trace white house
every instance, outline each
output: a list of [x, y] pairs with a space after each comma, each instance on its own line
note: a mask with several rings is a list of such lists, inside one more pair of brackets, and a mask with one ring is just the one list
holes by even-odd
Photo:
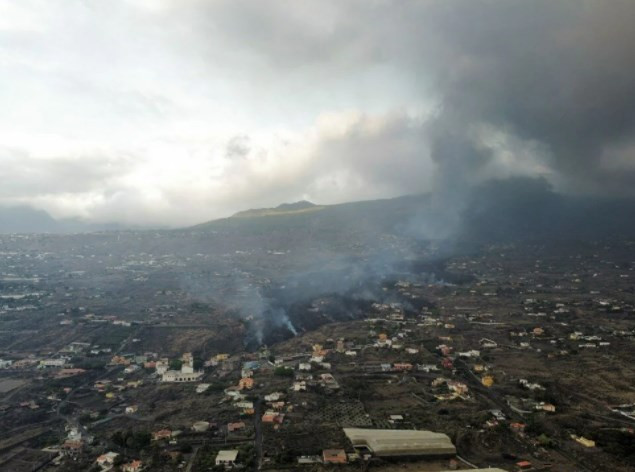
[[239, 450], [220, 450], [216, 458], [215, 463], [218, 466], [222, 465], [226, 467], [233, 467], [236, 463], [237, 458]]
[[278, 401], [284, 397], [284, 394], [280, 392], [275, 392], [264, 396], [265, 401], [269, 402], [273, 402]]
[[203, 374], [201, 372], [197, 372], [187, 373], [180, 371], [169, 370], [163, 374], [162, 379], [163, 382], [191, 382], [198, 381]]
[[60, 368], [66, 365], [67, 359], [63, 358], [59, 358], [61, 359], [51, 359], [41, 360], [39, 364], [39, 368]]

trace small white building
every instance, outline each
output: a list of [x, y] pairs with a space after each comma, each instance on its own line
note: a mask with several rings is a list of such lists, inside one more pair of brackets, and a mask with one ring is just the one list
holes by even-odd
[[499, 345], [496, 342], [490, 339], [486, 338], [482, 338], [480, 341], [481, 346], [484, 348], [495, 348]]
[[458, 353], [459, 357], [470, 358], [476, 358], [480, 356], [480, 351], [476, 350], [468, 350], [470, 351], [460, 352]]
[[198, 432], [203, 432], [208, 431], [210, 427], [210, 423], [206, 421], [198, 421], [193, 424], [192, 429], [193, 431]]
[[38, 367], [41, 368], [60, 368], [65, 366], [68, 359], [62, 358], [58, 359], [51, 359], [41, 360]]
[[124, 369], [124, 373], [126, 374], [130, 374], [140, 370], [140, 366], [139, 366], [135, 364], [131, 364]]
[[236, 463], [237, 458], [239, 450], [220, 450], [216, 458], [215, 463], [218, 466], [233, 467]]
[[284, 396], [284, 394], [280, 392], [274, 392], [272, 393], [264, 396], [264, 400], [267, 402], [273, 402], [281, 400]]

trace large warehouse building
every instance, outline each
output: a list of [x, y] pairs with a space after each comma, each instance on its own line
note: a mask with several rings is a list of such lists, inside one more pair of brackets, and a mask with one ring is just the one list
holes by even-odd
[[387, 430], [352, 428], [344, 428], [344, 432], [356, 450], [362, 453], [367, 451], [376, 456], [381, 457], [416, 456], [451, 456], [456, 454], [456, 449], [447, 435], [429, 431], [407, 430]]

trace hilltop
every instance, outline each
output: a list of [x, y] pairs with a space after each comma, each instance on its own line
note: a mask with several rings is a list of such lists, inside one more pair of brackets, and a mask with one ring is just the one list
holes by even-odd
[[348, 245], [355, 241], [374, 239], [381, 234], [405, 231], [405, 225], [414, 219], [420, 209], [426, 207], [427, 196], [419, 195], [380, 200], [363, 201], [330, 205], [318, 205], [308, 202], [300, 202], [280, 205], [276, 208], [247, 210], [226, 218], [214, 220], [198, 225], [189, 229], [234, 234], [236, 238], [251, 237], [265, 237], [270, 241], [276, 241], [281, 244], [310, 239], [317, 244], [333, 244], [340, 243]]
[[307, 201], [304, 200], [292, 203], [283, 203], [274, 208], [269, 208], [251, 209], [235, 213], [232, 218], [258, 217], [276, 215], [291, 214], [322, 210], [325, 206], [319, 206]]

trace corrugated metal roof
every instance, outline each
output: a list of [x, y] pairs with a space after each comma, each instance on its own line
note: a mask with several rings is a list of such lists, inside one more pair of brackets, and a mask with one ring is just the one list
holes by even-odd
[[344, 432], [355, 447], [366, 447], [376, 455], [381, 456], [436, 455], [452, 455], [456, 453], [456, 449], [446, 434], [428, 431], [408, 430], [388, 430], [353, 428], [344, 428]]

